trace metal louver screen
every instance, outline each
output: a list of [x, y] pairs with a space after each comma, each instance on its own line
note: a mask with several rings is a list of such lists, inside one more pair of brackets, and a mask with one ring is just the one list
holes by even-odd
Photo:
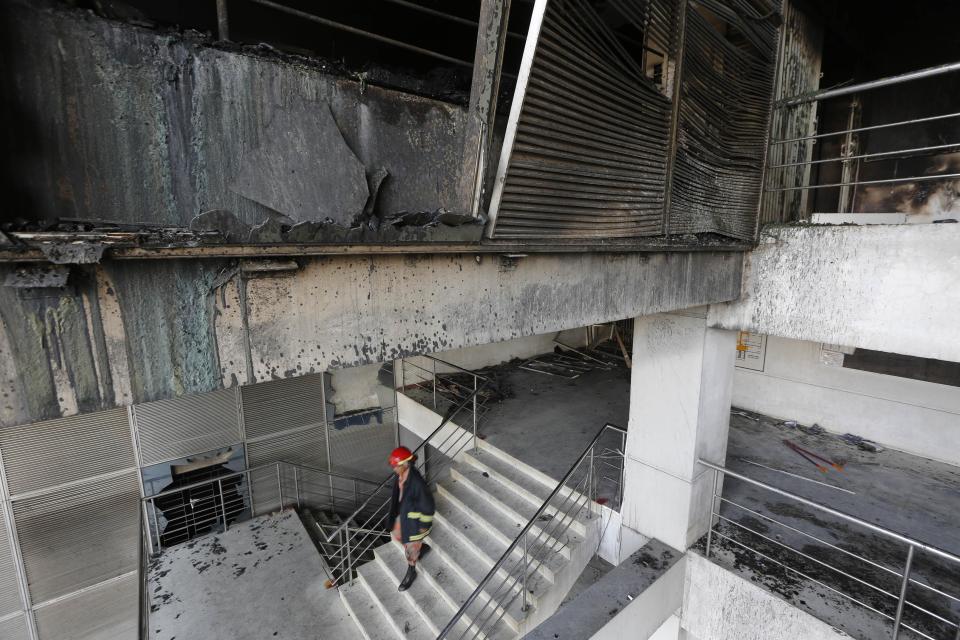
[[330, 436], [330, 451], [333, 471], [345, 475], [373, 480], [380, 482], [390, 471], [386, 461], [395, 444], [396, 433], [393, 421], [384, 419], [384, 424], [372, 424], [368, 426], [353, 426], [341, 431], [331, 431]]
[[138, 615], [139, 608], [137, 578], [134, 573], [77, 595], [40, 608], [36, 612], [37, 627], [40, 640], [136, 640], [139, 634]]
[[774, 75], [774, 64], [777, 30], [749, 0], [704, 0], [697, 5], [687, 4], [676, 151], [673, 173], [668, 232], [672, 234], [712, 232], [747, 240], [754, 238], [761, 188], [761, 177]]
[[[518, 87], [504, 148], [510, 154], [505, 168], [503, 157], [491, 205], [491, 217], [495, 219], [492, 235], [496, 238], [627, 238], [662, 234], [671, 101], [660, 92], [645, 70], [643, 44], [628, 51], [620, 38], [587, 0], [548, 0], [533, 55], [525, 91]], [[668, 39], [672, 29], [671, 4], [660, 0], [611, 0], [608, 9], [649, 43], [655, 38]], [[529, 42], [525, 58], [532, 55]], [[664, 54], [671, 43], [663, 42]]]
[[10, 493], [14, 496], [136, 466], [127, 413], [125, 409], [110, 410], [0, 429], [0, 445]]
[[5, 640], [29, 640], [25, 617], [21, 614], [0, 623], [0, 639]]
[[235, 389], [224, 389], [213, 392], [148, 403], [136, 406], [135, 413], [142, 462], [144, 466], [217, 449], [237, 443], [241, 440]]
[[242, 407], [245, 435], [248, 442], [295, 429], [314, 426], [322, 429], [324, 422], [324, 376], [320, 374], [311, 375], [266, 382], [241, 388]]
[[[318, 427], [286, 434], [247, 444], [247, 454], [251, 467], [282, 461], [323, 469], [327, 468], [326, 442], [324, 429], [322, 425]], [[251, 478], [253, 502], [253, 510], [257, 514], [273, 511], [279, 508], [279, 500], [276, 471], [271, 468], [254, 472]], [[281, 470], [284, 495], [284, 504], [293, 504], [293, 491], [292, 478]]]
[[34, 603], [40, 603], [136, 569], [138, 565], [139, 535], [139, 485], [136, 471], [132, 471], [107, 479], [90, 482], [15, 501], [13, 511], [29, 586]]
[[[0, 501], [0, 617], [4, 616], [22, 609], [19, 583], [11, 545], [7, 532], [7, 522], [6, 505]], [[0, 634], [0, 638], [6, 637]]]

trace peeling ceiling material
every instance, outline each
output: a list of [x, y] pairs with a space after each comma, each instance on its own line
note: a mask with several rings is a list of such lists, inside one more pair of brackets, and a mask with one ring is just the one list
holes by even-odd
[[69, 275], [69, 268], [61, 265], [30, 265], [17, 267], [12, 271], [8, 272], [4, 281], [4, 286], [15, 288], [61, 288], [66, 286]]

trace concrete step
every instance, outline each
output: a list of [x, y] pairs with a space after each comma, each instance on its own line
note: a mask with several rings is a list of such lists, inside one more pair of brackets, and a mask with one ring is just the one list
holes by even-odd
[[[467, 543], [472, 545], [486, 556], [491, 566], [500, 559], [512, 541], [504, 541], [500, 536], [492, 535], [489, 530], [474, 518], [470, 512], [441, 494], [435, 497], [437, 508], [436, 520], [449, 527]], [[544, 552], [534, 557], [546, 560], [533, 568], [548, 582], [552, 584], [555, 572], [561, 570], [567, 564], [567, 558], [556, 552], [547, 544], [541, 546], [541, 540], [537, 540], [535, 534], [527, 533], [528, 552], [540, 549]], [[507, 566], [511, 566], [514, 561], [521, 561], [523, 557], [523, 545], [518, 543], [507, 562]]]
[[[540, 505], [536, 505], [516, 492], [493, 476], [464, 461], [459, 461], [451, 467], [451, 478], [461, 482], [480, 494], [489, 494], [492, 499], [491, 503], [513, 517], [518, 517], [525, 523], [535, 514]], [[554, 506], [548, 507], [542, 516], [540, 527], [550, 535], [567, 544], [569, 536], [576, 536], [582, 539], [585, 534], [590, 521], [586, 517], [586, 513], [590, 506], [582, 496], [579, 503], [571, 502], [560, 504], [559, 509]]]
[[[548, 486], [526, 470], [526, 466], [510, 459], [504, 453], [488, 448], [463, 453], [461, 460], [487, 473], [535, 504], [537, 508], [548, 498], [556, 486], [556, 481]], [[574, 492], [572, 486], [565, 485], [551, 501], [552, 507], [564, 511], [575, 501], [586, 502], [586, 496], [582, 493]], [[578, 527], [578, 533], [583, 534], [589, 524], [586, 520], [587, 512], [586, 508], [573, 526]], [[581, 476], [570, 481], [568, 485], [577, 485], [585, 479]], [[587, 473], [584, 466], [582, 474]], [[551, 506], [546, 510], [550, 512]]]
[[[441, 497], [454, 503], [460, 508], [470, 512], [472, 516], [494, 536], [499, 537], [505, 546], [513, 541], [526, 524], [525, 520], [518, 516], [509, 514], [502, 509], [493, 506], [489, 500], [484, 498], [486, 494], [480, 494], [469, 485], [455, 479], [451, 479], [440, 484], [437, 488], [437, 497]], [[553, 549], [565, 558], [569, 558], [570, 552], [570, 546], [547, 536], [536, 523], [530, 531], [544, 539], [548, 539]]]
[[369, 562], [360, 567], [358, 572], [360, 579], [389, 622], [399, 639], [408, 638], [412, 640], [431, 640], [436, 637], [414, 603], [397, 590], [397, 583], [384, 565], [379, 562]]
[[[437, 636], [454, 616], [457, 610], [437, 587], [435, 582], [427, 578], [428, 570], [421, 565], [418, 569], [418, 578], [409, 589], [402, 594], [410, 606], [417, 610], [423, 618], [433, 637]], [[390, 577], [393, 585], [399, 585], [407, 570], [406, 558], [400, 546], [395, 543], [389, 543], [378, 548], [375, 553], [378, 562]], [[452, 638], [470, 637], [470, 625], [461, 619], [452, 631]], [[477, 639], [483, 638], [482, 633]]]
[[339, 586], [339, 593], [348, 611], [356, 623], [359, 630], [365, 640], [398, 640], [392, 624], [374, 600], [365, 586], [359, 581], [354, 581], [353, 584]]
[[[488, 573], [490, 568], [471, 547], [465, 544], [443, 527], [435, 525], [428, 540], [436, 555], [442, 558], [447, 568], [456, 571], [467, 583], [471, 593]], [[494, 578], [484, 590], [486, 602], [492, 596], [498, 602], [508, 602], [502, 619], [514, 630], [518, 630], [526, 615], [522, 608], [523, 604], [519, 588], [514, 584], [511, 589], [505, 584], [501, 590], [501, 578]]]

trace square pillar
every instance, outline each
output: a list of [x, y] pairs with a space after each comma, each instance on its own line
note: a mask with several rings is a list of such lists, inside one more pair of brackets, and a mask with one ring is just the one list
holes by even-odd
[[625, 528], [649, 537], [653, 537], [679, 550], [685, 550], [707, 531], [714, 474], [696, 462], [699, 457], [721, 465], [725, 462], [736, 348], [736, 332], [707, 328], [705, 307], [689, 310], [635, 318], [630, 410], [626, 452], [622, 523]]

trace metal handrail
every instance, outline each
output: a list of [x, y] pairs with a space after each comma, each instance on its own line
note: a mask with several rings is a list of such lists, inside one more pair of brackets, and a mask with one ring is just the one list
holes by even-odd
[[[433, 439], [467, 403], [472, 401], [474, 397], [478, 394], [481, 388], [476, 388], [458, 405], [444, 417], [439, 425], [412, 452], [415, 455], [430, 443]], [[325, 538], [326, 543], [332, 542], [334, 537], [343, 529], [345, 529], [348, 522], [360, 514], [368, 505], [372, 498], [392, 480], [394, 476], [392, 473], [381, 482], [373, 492], [351, 515], [347, 520]]]
[[[591, 452], [603, 434], [609, 429], [625, 434], [625, 430], [619, 426], [608, 423], [600, 429], [581, 454], [574, 462], [555, 487], [493, 566], [439, 634], [436, 640], [444, 640], [468, 609], [484, 590], [487, 585], [503, 566], [517, 548], [521, 541], [526, 542], [526, 536], [569, 480]], [[526, 565], [524, 571], [524, 581], [526, 578]], [[526, 598], [526, 589], [524, 585], [523, 592]], [[588, 489], [588, 499], [592, 500]], [[493, 602], [492, 598], [487, 604], [488, 606]], [[498, 608], [501, 603], [495, 603]]]
[[[912, 583], [956, 602], [959, 598], [911, 577], [914, 555], [917, 550], [960, 565], [960, 556], [951, 553], [862, 519], [826, 506], [804, 497], [757, 480], [699, 458], [698, 463], [714, 471], [713, 493], [711, 505], [711, 522], [707, 532], [706, 555], [709, 559], [714, 535], [726, 539], [838, 594], [892, 621], [893, 625], [892, 636], [894, 640], [899, 637], [901, 628], [906, 628], [923, 637], [933, 639], [929, 635], [903, 622], [903, 613], [906, 606], [956, 629], [956, 638], [960, 638], [960, 623], [949, 620], [921, 606], [907, 600], [907, 589]], [[790, 499], [844, 521], [857, 525], [891, 540], [907, 545], [908, 551], [903, 571], [899, 572], [826, 542], [810, 534], [798, 530], [729, 500], [718, 493], [720, 475], [728, 476]], [[719, 509], [714, 510], [717, 498], [724, 502], [740, 508], [813, 539], [893, 575], [900, 579], [899, 595], [895, 594], [797, 550], [780, 541], [775, 540], [720, 514]], [[736, 540], [713, 529], [713, 516], [796, 553], [896, 600], [897, 604], [895, 614], [891, 616], [851, 596]]]

